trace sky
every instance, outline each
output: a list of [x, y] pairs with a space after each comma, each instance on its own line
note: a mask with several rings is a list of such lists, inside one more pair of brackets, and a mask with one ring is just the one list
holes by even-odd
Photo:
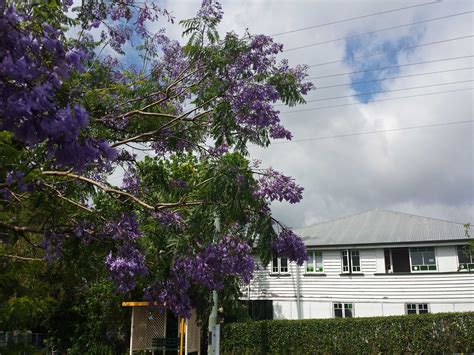
[[[218, 29], [222, 35], [231, 30], [242, 35], [247, 28], [252, 34], [275, 34], [310, 27], [315, 28], [274, 36], [275, 40], [283, 44], [286, 51], [280, 57], [289, 59], [291, 65], [304, 64], [312, 66], [308, 72], [317, 88], [307, 96], [308, 103], [294, 108], [281, 108], [282, 123], [294, 134], [294, 142], [274, 144], [268, 148], [250, 147], [251, 158], [262, 160], [262, 166], [269, 166], [295, 178], [305, 189], [303, 201], [298, 204], [275, 203], [271, 206], [274, 216], [289, 226], [296, 228], [375, 208], [380, 208], [464, 223], [474, 222], [474, 130], [472, 122], [443, 125], [438, 124], [473, 120], [473, 90], [459, 90], [473, 87], [473, 57], [457, 58], [474, 55], [474, 37], [457, 38], [474, 35], [474, 2], [470, 0], [414, 0], [408, 1], [378, 0], [222, 0], [224, 18]], [[173, 0], [163, 4], [178, 20], [192, 17], [200, 5], [198, 0]], [[178, 25], [167, 26], [170, 37], [179, 38], [181, 31]], [[382, 130], [387, 132], [320, 139], [328, 137]], [[365, 15], [409, 6], [409, 9], [372, 16]], [[421, 21], [463, 12], [469, 13], [426, 22]], [[423, 128], [402, 130], [398, 128], [437, 125]], [[339, 21], [360, 16], [366, 17], [349, 21]], [[373, 72], [368, 69], [391, 67]], [[439, 94], [425, 95], [441, 91], [452, 91]], [[418, 96], [394, 100], [394, 97]], [[390, 27], [399, 27], [391, 30], [379, 31]], [[330, 22], [339, 22], [329, 25], [319, 26]], [[308, 47], [291, 50], [302, 45]], [[415, 22], [419, 24], [400, 27]]]

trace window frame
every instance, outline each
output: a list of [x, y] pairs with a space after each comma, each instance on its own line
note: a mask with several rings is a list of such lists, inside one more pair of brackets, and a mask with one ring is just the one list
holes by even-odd
[[[430, 306], [428, 303], [406, 303], [405, 306], [405, 314], [407, 315], [414, 314], [426, 314], [431, 313]], [[409, 313], [408, 311], [409, 306], [415, 306], [415, 313]], [[426, 310], [426, 312], [422, 312], [420, 313], [420, 310], [425, 310], [425, 309], [421, 309], [420, 305], [421, 306], [426, 306]]]
[[[278, 257], [274, 256], [272, 259], [272, 269], [271, 274], [279, 275], [282, 274], [290, 274], [289, 267], [289, 261], [287, 257]], [[286, 271], [282, 271], [281, 259], [286, 259]], [[275, 267], [274, 261], [275, 263], [275, 258], [277, 260], [277, 264]], [[275, 270], [276, 268], [276, 272]]]
[[458, 271], [469, 272], [473, 270], [474, 270], [474, 255], [472, 252], [468, 252], [469, 256], [470, 262], [466, 263], [461, 263], [459, 258], [460, 254], [460, 248], [464, 248], [463, 252], [467, 254], [468, 245], [457, 245], [456, 247], [456, 251], [458, 263]]
[[[342, 302], [333, 302], [332, 305], [332, 312], [333, 318], [354, 318], [355, 316], [355, 311], [354, 313], [355, 306], [354, 308], [354, 303]], [[341, 317], [337, 317], [336, 315], [336, 305], [340, 305], [343, 307], [337, 309], [341, 309], [341, 313], [342, 315]], [[351, 316], [346, 316], [346, 309], [350, 309], [351, 311]]]
[[[305, 265], [305, 273], [313, 274], [314, 273], [323, 273], [324, 271], [324, 263], [323, 252], [319, 250], [308, 250], [308, 260], [310, 256], [312, 259], [312, 265], [310, 265], [309, 260], [306, 261]], [[319, 256], [321, 261], [321, 265], [318, 269], [317, 264], [317, 258]], [[312, 271], [308, 270], [308, 266], [309, 267], [312, 266]]]
[[[344, 274], [358, 274], [362, 273], [361, 265], [360, 250], [358, 249], [344, 249], [342, 250], [341, 251], [341, 272]], [[354, 266], [353, 257], [356, 252], [357, 254], [358, 262], [358, 266]], [[344, 264], [345, 259], [347, 262], [347, 270], [344, 270], [346, 266]]]
[[[429, 272], [438, 272], [437, 255], [437, 248], [435, 247], [426, 246], [422, 246], [420, 247], [410, 247], [409, 250], [410, 271], [410, 273]], [[424, 264], [418, 264], [414, 265], [412, 261], [412, 257], [413, 249], [427, 249], [429, 248], [433, 249], [434, 259], [434, 264], [428, 264], [422, 263]], [[427, 266], [427, 269], [423, 270], [424, 269], [414, 270], [414, 267], [418, 267], [421, 266]], [[434, 265], [434, 269], [429, 269], [431, 268], [429, 267], [433, 265]], [[423, 263], [424, 261], [424, 254], [423, 256]]]

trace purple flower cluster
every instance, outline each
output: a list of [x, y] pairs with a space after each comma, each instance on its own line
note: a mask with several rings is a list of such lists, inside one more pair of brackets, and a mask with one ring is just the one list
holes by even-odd
[[171, 186], [178, 189], [185, 189], [189, 187], [189, 184], [185, 181], [181, 179], [173, 179], [170, 183]]
[[272, 201], [277, 200], [281, 202], [284, 200], [292, 204], [297, 203], [302, 199], [302, 193], [304, 188], [294, 182], [293, 178], [284, 175], [272, 169], [268, 169], [265, 173], [258, 181], [259, 189], [255, 193], [255, 197], [262, 197]]
[[224, 144], [214, 147], [211, 147], [208, 151], [210, 156], [218, 157], [223, 155], [228, 152], [230, 147], [228, 145]]
[[[177, 315], [190, 319], [193, 305], [190, 293], [191, 284], [189, 279], [185, 277], [173, 277], [161, 282], [157, 282], [151, 285], [144, 290], [144, 298], [150, 302], [150, 304], [156, 304], [157, 309], [168, 309]], [[182, 272], [175, 267], [170, 271], [174, 274]]]
[[[168, 11], [159, 7], [156, 2], [151, 1], [121, 0], [119, 1], [103, 1], [99, 2], [93, 1], [89, 2], [87, 11], [93, 18], [90, 24], [88, 24], [88, 29], [99, 27], [102, 24], [106, 24], [105, 29], [101, 33], [101, 37], [103, 41], [108, 41], [113, 49], [120, 53], [123, 53], [122, 46], [136, 34], [143, 38], [149, 38], [150, 34], [146, 25], [148, 21], [155, 22], [162, 16], [166, 17], [171, 24], [174, 20]], [[135, 19], [134, 23], [131, 22]]]
[[229, 236], [224, 236], [218, 243], [209, 245], [201, 252], [194, 256], [179, 260], [180, 268], [195, 282], [202, 285], [211, 290], [222, 289], [224, 286], [224, 279], [228, 276], [236, 276], [240, 278], [247, 284], [250, 282], [253, 274], [254, 264], [253, 259], [250, 255], [250, 246], [245, 242], [238, 238]]
[[112, 48], [119, 53], [123, 53], [122, 48], [127, 41], [131, 39], [133, 32], [131, 28], [127, 26], [123, 25], [118, 25], [108, 28], [108, 32], [104, 31], [101, 32], [101, 40], [106, 41], [109, 37], [109, 43]]
[[105, 263], [109, 271], [109, 277], [114, 283], [118, 285], [117, 290], [120, 292], [127, 292], [131, 290], [135, 287], [137, 277], [148, 275], [148, 269], [145, 264], [144, 255], [137, 249], [130, 245], [126, 244], [121, 246], [115, 256], [110, 252], [106, 258]]
[[76, 237], [80, 239], [81, 243], [88, 245], [93, 239], [93, 233], [94, 229], [93, 225], [85, 221], [79, 221], [74, 230], [74, 233]]
[[284, 139], [291, 140], [292, 138], [293, 137], [291, 132], [286, 129], [282, 126], [278, 124], [276, 124], [270, 128], [270, 137], [274, 139]]
[[46, 230], [40, 243], [40, 247], [45, 251], [44, 259], [51, 263], [56, 260], [60, 258], [62, 254], [62, 250], [64, 242], [65, 237], [63, 233], [58, 231], [48, 229]]
[[250, 246], [244, 241], [237, 237], [228, 236], [224, 236], [218, 243], [209, 245], [202, 251], [194, 255], [177, 259], [171, 271], [171, 275], [166, 281], [158, 283], [147, 289], [145, 293], [147, 298], [164, 305], [176, 314], [184, 317], [189, 318], [191, 314], [191, 309], [193, 302], [190, 295], [190, 289], [192, 285], [202, 286], [209, 290], [223, 289], [226, 278], [230, 276], [237, 277], [246, 283], [250, 282], [252, 278], [254, 269], [254, 263], [253, 259], [250, 255]]
[[221, 5], [218, 1], [212, 0], [203, 0], [200, 9], [197, 14], [198, 17], [209, 19], [215, 19], [213, 20], [221, 21], [223, 16], [222, 6]]
[[[169, 39], [164, 33], [163, 31], [159, 31], [152, 39], [153, 41], [153, 45], [160, 48], [163, 55], [153, 63], [153, 73], [162, 80], [165, 79], [170, 83], [172, 82], [189, 67], [189, 60], [186, 56], [181, 45], [177, 41]], [[189, 97], [189, 91], [184, 89], [187, 84], [186, 80], [175, 86], [174, 91], [181, 94], [180, 99]], [[190, 80], [196, 78], [192, 76], [187, 79]]]
[[270, 137], [274, 139], [286, 139], [291, 140], [292, 134], [280, 124], [279, 111], [274, 108], [274, 103], [282, 98], [280, 93], [275, 86], [265, 79], [270, 74], [282, 77], [291, 77], [292, 84], [296, 86], [299, 93], [305, 95], [312, 87], [313, 83], [301, 83], [306, 75], [306, 67], [300, 66], [290, 69], [286, 60], [277, 66], [276, 57], [282, 50], [283, 46], [273, 42], [272, 38], [264, 35], [258, 35], [251, 38], [248, 49], [238, 56], [235, 61], [227, 66], [227, 75], [232, 78], [229, 88], [226, 93], [226, 98], [229, 102], [237, 123], [247, 132], [251, 135], [252, 130], [259, 129], [269, 129]]
[[135, 214], [131, 213], [123, 213], [118, 221], [110, 221], [105, 224], [101, 233], [117, 241], [121, 241], [126, 243], [130, 243], [141, 237], [143, 235], [139, 229], [139, 225], [137, 220]]
[[248, 127], [272, 127], [280, 122], [278, 115], [279, 111], [275, 109], [272, 104], [276, 102], [280, 96], [276, 88], [270, 85], [254, 83], [249, 83], [247, 80], [243, 79], [234, 82], [230, 90], [228, 91], [227, 96], [231, 103], [231, 107], [235, 115], [236, 122], [240, 125]]
[[144, 256], [136, 246], [136, 240], [142, 236], [142, 234], [139, 229], [139, 225], [134, 214], [130, 213], [123, 213], [119, 220], [106, 223], [103, 229], [100, 233], [116, 241], [122, 243], [115, 256], [111, 251], [106, 258], [105, 264], [109, 272], [109, 277], [117, 286], [118, 291], [123, 292], [127, 292], [134, 288], [137, 277], [147, 275], [148, 270], [145, 264]]
[[0, 31], [3, 35], [0, 40], [0, 115], [3, 119], [0, 124], [0, 130], [7, 130], [14, 133], [17, 139], [31, 146], [47, 140], [49, 155], [55, 158], [58, 165], [72, 167], [81, 171], [88, 163], [103, 163], [115, 157], [115, 151], [104, 141], [97, 141], [90, 138], [79, 139], [80, 132], [89, 124], [88, 113], [79, 105], [62, 107], [56, 100], [56, 93], [62, 88], [62, 82], [68, 78], [72, 72], [85, 70], [82, 64], [84, 54], [80, 49], [66, 49], [60, 38], [60, 32], [47, 24], [40, 30], [34, 30], [26, 17], [18, 15], [12, 5], [0, 20]]
[[176, 212], [162, 211], [157, 211], [152, 213], [152, 216], [158, 220], [160, 224], [164, 225], [164, 226], [169, 228], [173, 228], [177, 230], [183, 230], [185, 225], [185, 221], [184, 220], [180, 214]]
[[18, 191], [22, 192], [31, 191], [33, 188], [34, 184], [25, 182], [25, 174], [23, 171], [19, 171], [13, 172], [14, 171], [9, 171], [6, 176], [6, 178], [5, 182], [8, 186], [12, 186], [16, 184]]
[[283, 229], [276, 239], [272, 242], [272, 251], [277, 255], [283, 257], [287, 257], [289, 260], [294, 261], [300, 266], [307, 260], [307, 251], [305, 246], [300, 237], [298, 236], [292, 231], [288, 229]]
[[126, 191], [133, 194], [137, 195], [139, 192], [139, 178], [137, 173], [133, 171], [129, 170], [124, 173], [122, 185], [121, 187]]
[[306, 65], [298, 65], [293, 68], [289, 67], [288, 60], [284, 58], [279, 65], [277, 71], [281, 74], [291, 74], [296, 80], [295, 84], [296, 84], [301, 94], [305, 95], [315, 88], [315, 85], [311, 82], [307, 81], [303, 82], [308, 75], [307, 71], [309, 67]]

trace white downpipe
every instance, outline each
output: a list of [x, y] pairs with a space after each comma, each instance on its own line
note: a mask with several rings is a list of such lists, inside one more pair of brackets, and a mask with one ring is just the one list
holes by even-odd
[[185, 319], [185, 341], [184, 354], [187, 355], [188, 353], [188, 337], [189, 339], [188, 334], [188, 319]]
[[130, 350], [129, 354], [132, 355], [133, 353], [133, 339], [134, 321], [134, 313], [135, 307], [132, 307], [131, 323], [130, 340]]
[[[208, 332], [209, 337], [208, 342], [208, 355], [215, 354], [219, 354], [219, 340], [216, 336], [217, 319], [218, 305], [218, 294], [215, 290], [212, 292], [213, 306], [209, 317]], [[215, 222], [216, 232], [212, 241], [216, 242], [219, 235], [221, 231], [220, 217], [216, 215]]]
[[301, 310], [301, 300], [300, 293], [301, 295], [300, 288], [300, 266], [297, 265], [296, 285], [296, 289], [297, 295], [296, 294], [297, 304], [297, 318], [299, 321], [302, 317]]

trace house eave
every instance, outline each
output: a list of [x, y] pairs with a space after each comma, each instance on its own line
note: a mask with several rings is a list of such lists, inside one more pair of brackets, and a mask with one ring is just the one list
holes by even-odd
[[325, 249], [329, 250], [334, 249], [349, 249], [353, 248], [364, 249], [375, 249], [380, 248], [401, 247], [410, 246], [408, 247], [425, 246], [432, 246], [441, 245], [446, 246], [453, 245], [468, 244], [470, 240], [465, 238], [463, 239], [441, 240], [412, 241], [390, 242], [366, 243], [337, 244], [305, 244], [308, 249]]

